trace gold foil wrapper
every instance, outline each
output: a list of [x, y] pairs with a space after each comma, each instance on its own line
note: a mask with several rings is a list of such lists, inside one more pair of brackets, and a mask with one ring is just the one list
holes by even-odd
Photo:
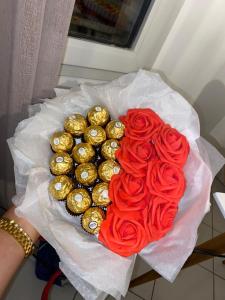
[[88, 113], [88, 121], [89, 121], [91, 125], [96, 125], [103, 126], [108, 122], [109, 118], [109, 114], [108, 110], [104, 107], [103, 106], [95, 105]]
[[53, 150], [53, 151], [58, 152], [64, 151], [67, 152], [71, 150], [74, 144], [73, 138], [71, 134], [63, 131], [64, 132], [57, 132], [52, 135], [50, 139], [50, 143]]
[[86, 186], [91, 185], [92, 185], [97, 178], [98, 177], [97, 170], [94, 164], [90, 163], [83, 163], [79, 165], [78, 165], [75, 171], [75, 176], [77, 181], [82, 184]]
[[123, 123], [117, 120], [113, 120], [108, 123], [106, 127], [106, 133], [108, 138], [111, 139], [119, 139], [123, 137], [124, 135], [125, 127]]
[[79, 188], [81, 189], [75, 189], [71, 192], [69, 194], [67, 197], [66, 203], [67, 207], [74, 215], [83, 213], [90, 207], [92, 202], [89, 194], [85, 189]]
[[86, 130], [84, 134], [84, 138], [86, 142], [91, 144], [92, 145], [96, 146], [101, 144], [102, 143], [106, 140], [106, 135], [105, 131], [102, 127], [95, 125], [90, 125]]
[[70, 133], [74, 136], [78, 136], [82, 135], [87, 127], [87, 122], [85, 118], [80, 114], [74, 114], [74, 115], [67, 117], [64, 122], [64, 127], [66, 131]]
[[119, 143], [118, 141], [114, 139], [109, 139], [111, 140], [106, 140], [103, 144], [101, 149], [101, 153], [104, 158], [107, 159], [111, 159], [115, 160], [116, 158], [115, 154], [116, 152], [119, 148]]
[[105, 182], [103, 182], [96, 185], [95, 186], [92, 193], [92, 199], [95, 205], [100, 206], [105, 206], [109, 205], [111, 201], [108, 194], [109, 192], [109, 184]]
[[88, 162], [93, 158], [95, 154], [95, 150], [93, 148], [91, 144], [87, 143], [81, 143], [77, 145], [73, 148], [72, 154], [74, 159], [77, 163], [84, 163]]
[[98, 234], [100, 230], [100, 227], [102, 222], [105, 218], [105, 215], [102, 209], [97, 207], [91, 207], [83, 214], [82, 218], [81, 223], [84, 230], [91, 234]]
[[55, 175], [61, 175], [69, 173], [72, 170], [73, 166], [73, 160], [68, 153], [62, 152], [58, 152], [60, 153], [56, 153], [51, 157], [50, 162], [50, 166], [51, 172]]
[[64, 200], [71, 191], [72, 190], [74, 185], [72, 180], [68, 177], [65, 175], [61, 175], [57, 176], [50, 182], [49, 187], [49, 191], [53, 198], [57, 200]]
[[99, 176], [103, 181], [108, 182], [110, 181], [112, 176], [118, 174], [120, 171], [120, 166], [116, 161], [112, 160], [107, 160], [103, 162], [102, 162], [99, 167], [98, 172]]

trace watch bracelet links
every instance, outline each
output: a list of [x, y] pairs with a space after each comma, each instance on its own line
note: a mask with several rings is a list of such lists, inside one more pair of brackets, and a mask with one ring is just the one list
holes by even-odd
[[11, 220], [5, 217], [1, 217], [0, 220], [0, 229], [4, 230], [5, 231], [15, 238], [17, 242], [21, 245], [24, 250], [25, 254], [25, 257], [28, 257], [34, 251], [35, 247], [32, 240], [28, 234], [24, 231], [22, 227], [13, 220]]

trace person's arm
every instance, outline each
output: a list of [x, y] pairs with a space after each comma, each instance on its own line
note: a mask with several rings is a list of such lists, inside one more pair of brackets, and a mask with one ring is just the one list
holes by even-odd
[[[4, 230], [0, 228], [0, 300], [6, 288], [13, 276], [24, 259], [24, 250], [14, 237]], [[4, 217], [13, 220], [22, 227], [24, 231], [28, 234], [34, 243], [35, 243], [38, 238], [39, 234], [31, 224], [24, 219], [20, 218], [16, 215], [14, 211], [15, 207], [11, 207], [3, 216]]]

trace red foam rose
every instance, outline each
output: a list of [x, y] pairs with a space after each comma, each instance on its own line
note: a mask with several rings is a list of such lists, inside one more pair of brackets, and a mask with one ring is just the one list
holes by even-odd
[[128, 173], [133, 175], [134, 176], [139, 177], [146, 176], [147, 169], [147, 165], [149, 160], [157, 159], [157, 155], [153, 144], [146, 141], [134, 140], [127, 137], [124, 137], [120, 143], [120, 148], [116, 151], [116, 156], [123, 169]]
[[116, 152], [116, 156], [123, 170], [118, 174], [112, 177], [109, 187], [109, 196], [112, 201], [112, 205], [108, 208], [106, 218], [102, 223], [99, 234], [99, 240], [107, 247], [117, 254], [124, 256], [129, 256], [140, 251], [150, 242], [158, 240], [166, 234], [172, 227], [178, 208], [178, 204], [185, 191], [186, 184], [182, 168], [186, 161], [189, 151], [189, 146], [185, 137], [176, 130], [165, 124], [156, 113], [149, 109], [130, 109], [126, 115], [120, 118], [125, 125], [125, 136], [120, 143], [120, 149]]
[[145, 217], [144, 219], [146, 223], [146, 231], [148, 235], [149, 241], [155, 241], [160, 239], [161, 238], [172, 228], [174, 221], [176, 215], [178, 210], [178, 206], [176, 202], [174, 202], [168, 201], [168, 199], [155, 196], [156, 197], [152, 197], [148, 207], [145, 212]]
[[155, 135], [154, 140], [155, 148], [158, 155], [161, 160], [170, 162], [182, 167], [183, 167], [187, 159], [189, 152], [189, 145], [185, 136], [180, 133], [169, 125], [165, 124], [165, 125], [161, 126], [159, 132]]
[[166, 162], [158, 161], [154, 162], [150, 161], [148, 165], [147, 177], [146, 178], [146, 183], [148, 187], [151, 194], [164, 198], [168, 200], [178, 201], [183, 195], [186, 187], [184, 175], [182, 170], [178, 167], [173, 164]]
[[125, 127], [125, 136], [129, 137], [132, 139], [139, 140], [143, 140], [150, 141], [151, 137], [159, 130], [160, 126], [164, 123], [160, 118], [153, 110], [147, 108], [145, 109], [129, 109], [126, 115], [120, 117], [120, 120], [124, 123]]
[[107, 218], [102, 222], [98, 238], [104, 245], [114, 252], [122, 256], [126, 257], [137, 253], [143, 249], [148, 243], [148, 241], [143, 222], [140, 214], [138, 219], [136, 214], [134, 219], [134, 217], [128, 213], [123, 214], [117, 213], [113, 206], [112, 204], [107, 211]]
[[144, 177], [140, 177], [138, 178], [131, 175], [125, 172], [121, 172], [120, 174], [112, 177], [110, 184], [109, 192], [109, 196], [113, 203], [116, 208], [121, 211], [128, 211], [126, 212], [133, 211], [142, 210], [148, 205], [149, 197], [149, 192], [147, 187], [146, 182]]

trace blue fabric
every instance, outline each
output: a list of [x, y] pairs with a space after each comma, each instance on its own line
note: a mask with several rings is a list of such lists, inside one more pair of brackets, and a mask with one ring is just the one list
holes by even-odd
[[[50, 244], [45, 241], [40, 241], [37, 252], [36, 257], [35, 255], [36, 259], [35, 273], [38, 279], [46, 281], [48, 281], [53, 274], [59, 269], [59, 258], [55, 250]], [[62, 275], [63, 276], [59, 276], [55, 282], [56, 285], [61, 286], [62, 284], [62, 279], [66, 278]]]

